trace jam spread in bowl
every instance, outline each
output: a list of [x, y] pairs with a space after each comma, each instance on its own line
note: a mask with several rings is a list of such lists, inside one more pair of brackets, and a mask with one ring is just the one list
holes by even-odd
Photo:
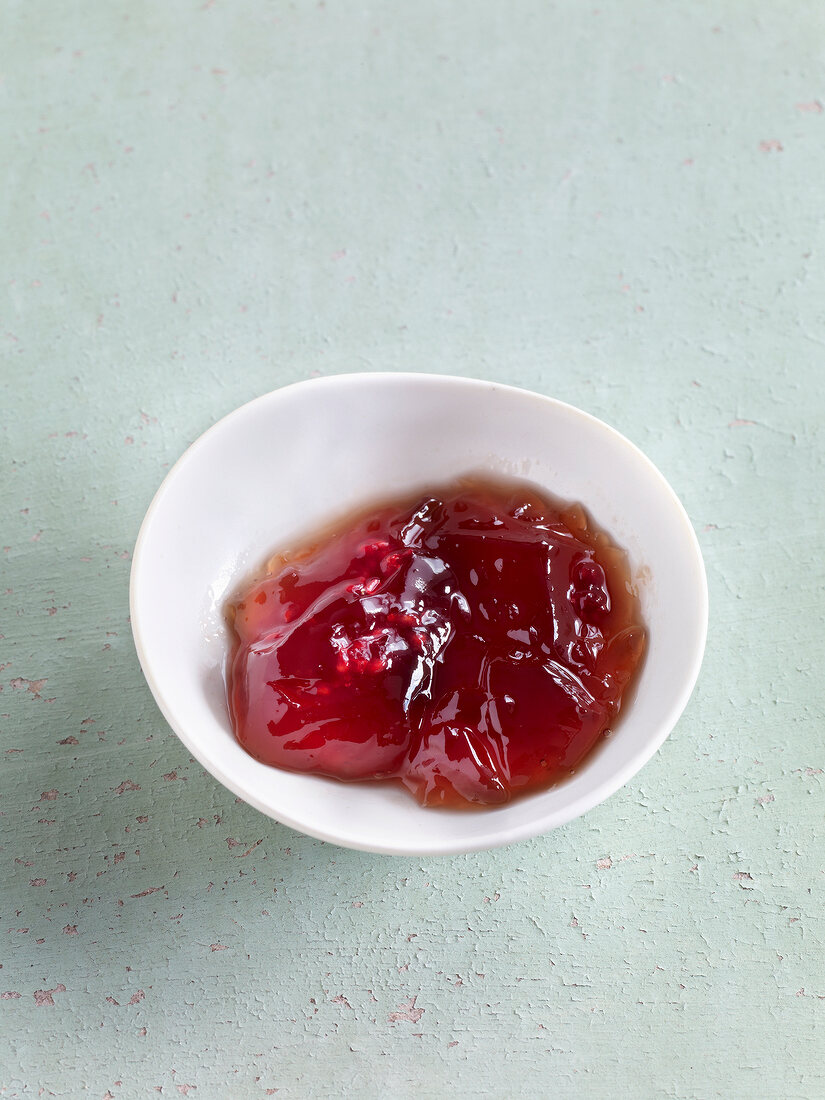
[[255, 759], [280, 768], [346, 780], [390, 780], [401, 784], [423, 805], [465, 808], [501, 805], [520, 795], [549, 788], [570, 775], [610, 732], [645, 651], [646, 636], [625, 553], [593, 524], [582, 507], [559, 502], [520, 481], [465, 479], [361, 511], [307, 544], [279, 555], [227, 605], [235, 643], [228, 667], [229, 708], [236, 739]]

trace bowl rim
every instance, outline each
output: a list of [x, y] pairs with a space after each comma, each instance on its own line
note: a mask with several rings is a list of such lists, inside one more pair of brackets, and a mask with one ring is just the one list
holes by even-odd
[[[627, 437], [596, 416], [565, 401], [520, 386], [466, 376], [408, 371], [368, 371], [326, 375], [295, 381], [255, 397], [227, 413], [194, 439], [168, 471], [153, 497], [141, 523], [133, 549], [129, 589], [130, 626], [141, 671], [167, 724], [196, 760], [224, 787], [271, 819], [304, 834], [341, 847], [378, 854], [408, 856], [455, 855], [498, 848], [545, 834], [589, 812], [623, 787], [655, 755], [675, 727], [695, 688], [706, 648], [709, 612], [707, 575], [699, 541], [686, 510], [674, 489], [651, 459]], [[367, 382], [388, 384], [420, 384], [506, 391], [564, 411], [611, 437], [614, 443], [631, 451], [650, 476], [669, 497], [680, 520], [697, 569], [699, 625], [679, 692], [675, 694], [656, 730], [634, 754], [591, 789], [550, 813], [476, 837], [433, 843], [404, 845], [355, 841], [285, 813], [278, 812], [225, 773], [174, 713], [155, 675], [152, 659], [144, 642], [138, 598], [143, 559], [151, 525], [173, 480], [184, 465], [188, 465], [211, 437], [223, 429], [229, 421], [241, 418], [253, 407], [276, 400], [295, 388], [316, 389]]]

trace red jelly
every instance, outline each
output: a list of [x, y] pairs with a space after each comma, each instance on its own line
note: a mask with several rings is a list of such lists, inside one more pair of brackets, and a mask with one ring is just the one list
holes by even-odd
[[464, 481], [363, 512], [300, 551], [278, 556], [229, 609], [237, 643], [229, 667], [229, 702], [236, 738], [251, 755], [277, 767], [349, 780], [392, 779], [405, 785], [424, 806], [500, 805], [518, 794], [546, 788], [572, 772], [609, 731], [644, 650], [645, 636], [624, 553], [591, 523], [583, 509], [546, 498], [522, 483]]

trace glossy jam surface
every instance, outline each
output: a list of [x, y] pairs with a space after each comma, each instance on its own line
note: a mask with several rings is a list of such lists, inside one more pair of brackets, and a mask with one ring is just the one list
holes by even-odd
[[229, 703], [236, 737], [249, 754], [271, 765], [348, 780], [395, 779], [426, 806], [499, 805], [520, 794], [546, 788], [571, 773], [608, 732], [644, 651], [645, 636], [624, 553], [590, 522], [582, 508], [547, 499], [521, 483], [464, 481], [363, 512], [301, 549], [272, 559], [267, 574], [247, 587], [228, 610], [236, 638], [229, 669]]

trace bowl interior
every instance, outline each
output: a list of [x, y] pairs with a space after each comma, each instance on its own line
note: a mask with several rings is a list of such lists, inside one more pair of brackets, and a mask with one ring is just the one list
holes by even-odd
[[[487, 382], [422, 375], [369, 375], [336, 376], [288, 387], [259, 398], [218, 422], [187, 451], [164, 481], [146, 517], [136, 546], [132, 574], [132, 624], [142, 669], [168, 722], [195, 757], [227, 787], [267, 814], [305, 832], [346, 846], [393, 853], [450, 853], [495, 846], [540, 833], [583, 813], [617, 789], [660, 747], [688, 700], [702, 659], [707, 619], [706, 581], [697, 541], [679, 500], [649, 460], [618, 433], [579, 410], [539, 395]], [[476, 812], [422, 810], [405, 792], [388, 785], [350, 784], [284, 772], [255, 761], [234, 740], [226, 707], [222, 672], [229, 642], [221, 608], [234, 586], [270, 554], [328, 519], [376, 499], [482, 470], [524, 478], [570, 501], [580, 501], [629, 553], [649, 634], [647, 655], [633, 696], [612, 737], [571, 779], [551, 790], [493, 810]]]

